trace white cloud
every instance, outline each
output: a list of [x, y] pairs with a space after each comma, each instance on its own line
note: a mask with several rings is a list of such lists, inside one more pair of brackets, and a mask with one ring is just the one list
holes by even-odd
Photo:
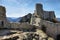
[[18, 0], [20, 1], [14, 0], [3, 0], [3, 1], [2, 5], [5, 6], [7, 11], [6, 14], [8, 17], [16, 17], [23, 16], [31, 12], [33, 12], [33, 8], [29, 8], [28, 6], [31, 1], [28, 3], [27, 1], [29, 0], [24, 1], [26, 0]]
[[[55, 3], [51, 1], [55, 1], [55, 0], [0, 0], [0, 5], [2, 5], [6, 7], [6, 10], [7, 10], [7, 16], [10, 16], [10, 17], [19, 17], [20, 16], [26, 15], [27, 13], [30, 13], [30, 12], [33, 13], [34, 10], [34, 7], [35, 7], [34, 5], [35, 5], [35, 3], [39, 2], [38, 3], [42, 3], [44, 5], [44, 10], [55, 10], [56, 11], [56, 14], [58, 16], [57, 13], [59, 13], [59, 12], [57, 12], [58, 9], [60, 8], [59, 4], [60, 4], [60, 0], [59, 3]], [[56, 0], [56, 1], [58, 1]], [[55, 5], [55, 4], [57, 4]], [[57, 5], [57, 6], [56, 6]], [[58, 8], [58, 9], [57, 9]]]
[[[12, 17], [10, 16], [15, 17], [19, 17], [20, 15], [20, 17], [25, 15], [31, 12], [32, 12], [34, 11], [30, 8], [22, 7], [18, 8], [14, 7], [10, 7], [12, 8], [9, 10], [10, 6], [7, 10], [7, 16], [10, 17], [8, 16]], [[14, 11], [14, 9], [15, 9], [15, 10]], [[10, 12], [10, 10], [11, 10], [11, 11]]]

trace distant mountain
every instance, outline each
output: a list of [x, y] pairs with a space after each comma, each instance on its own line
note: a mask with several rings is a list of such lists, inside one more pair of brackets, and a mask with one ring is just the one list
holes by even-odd
[[21, 17], [20, 17], [16, 19], [16, 22], [18, 22], [23, 18]]
[[60, 21], [60, 18], [57, 18], [58, 21]]
[[[30, 20], [31, 14], [27, 14], [29, 15], [26, 15], [22, 17], [17, 18], [13, 17], [7, 17], [7, 20], [10, 22], [24, 22], [24, 19], [26, 21]], [[60, 21], [60, 18], [57, 18], [58, 21]]]
[[7, 17], [7, 20], [10, 22], [19, 22], [21, 18], [22, 17], [17, 18], [13, 17]]
[[17, 18], [13, 17], [7, 17], [7, 20], [10, 22], [30, 22], [30, 21], [32, 14], [30, 13], [22, 17]]

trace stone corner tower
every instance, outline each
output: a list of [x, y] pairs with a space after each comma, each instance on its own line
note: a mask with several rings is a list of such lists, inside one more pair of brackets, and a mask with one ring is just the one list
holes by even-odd
[[6, 16], [6, 8], [2, 6], [0, 6], [0, 20], [5, 20]]
[[6, 8], [2, 6], [0, 6], [0, 27], [4, 27], [4, 25], [5, 25], [7, 21], [6, 20]]
[[42, 18], [43, 18], [43, 5], [39, 3], [37, 3], [36, 6], [36, 11], [37, 15], [41, 16], [39, 17]]

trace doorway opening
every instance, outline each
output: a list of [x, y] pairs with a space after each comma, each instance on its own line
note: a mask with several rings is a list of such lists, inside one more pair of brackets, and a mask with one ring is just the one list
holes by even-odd
[[56, 40], [60, 40], [60, 34], [56, 36]]
[[1, 22], [2, 28], [4, 26], [4, 22], [2, 20]]
[[43, 28], [41, 28], [43, 32], [47, 33], [46, 32], [46, 28], [43, 24], [42, 27]]

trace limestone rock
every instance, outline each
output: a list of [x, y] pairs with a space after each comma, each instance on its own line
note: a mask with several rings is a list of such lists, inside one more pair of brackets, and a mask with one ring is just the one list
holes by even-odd
[[[5, 35], [5, 36], [0, 37], [0, 40], [47, 40], [48, 39], [48, 40], [54, 40], [53, 38], [50, 37], [48, 37], [48, 35], [46, 35], [46, 33], [45, 33], [41, 30], [37, 29], [36, 32], [22, 32], [22, 31], [18, 31], [18, 30], [10, 30], [11, 32], [15, 32], [13, 34]], [[8, 31], [8, 32], [11, 33]], [[6, 30], [7, 31], [7, 30]], [[16, 32], [16, 33], [15, 33]]]
[[53, 38], [49, 37], [48, 36], [48, 40], [55, 40]]
[[22, 17], [22, 19], [18, 22], [26, 22], [30, 23], [31, 18], [32, 14], [30, 13], [26, 15]]

